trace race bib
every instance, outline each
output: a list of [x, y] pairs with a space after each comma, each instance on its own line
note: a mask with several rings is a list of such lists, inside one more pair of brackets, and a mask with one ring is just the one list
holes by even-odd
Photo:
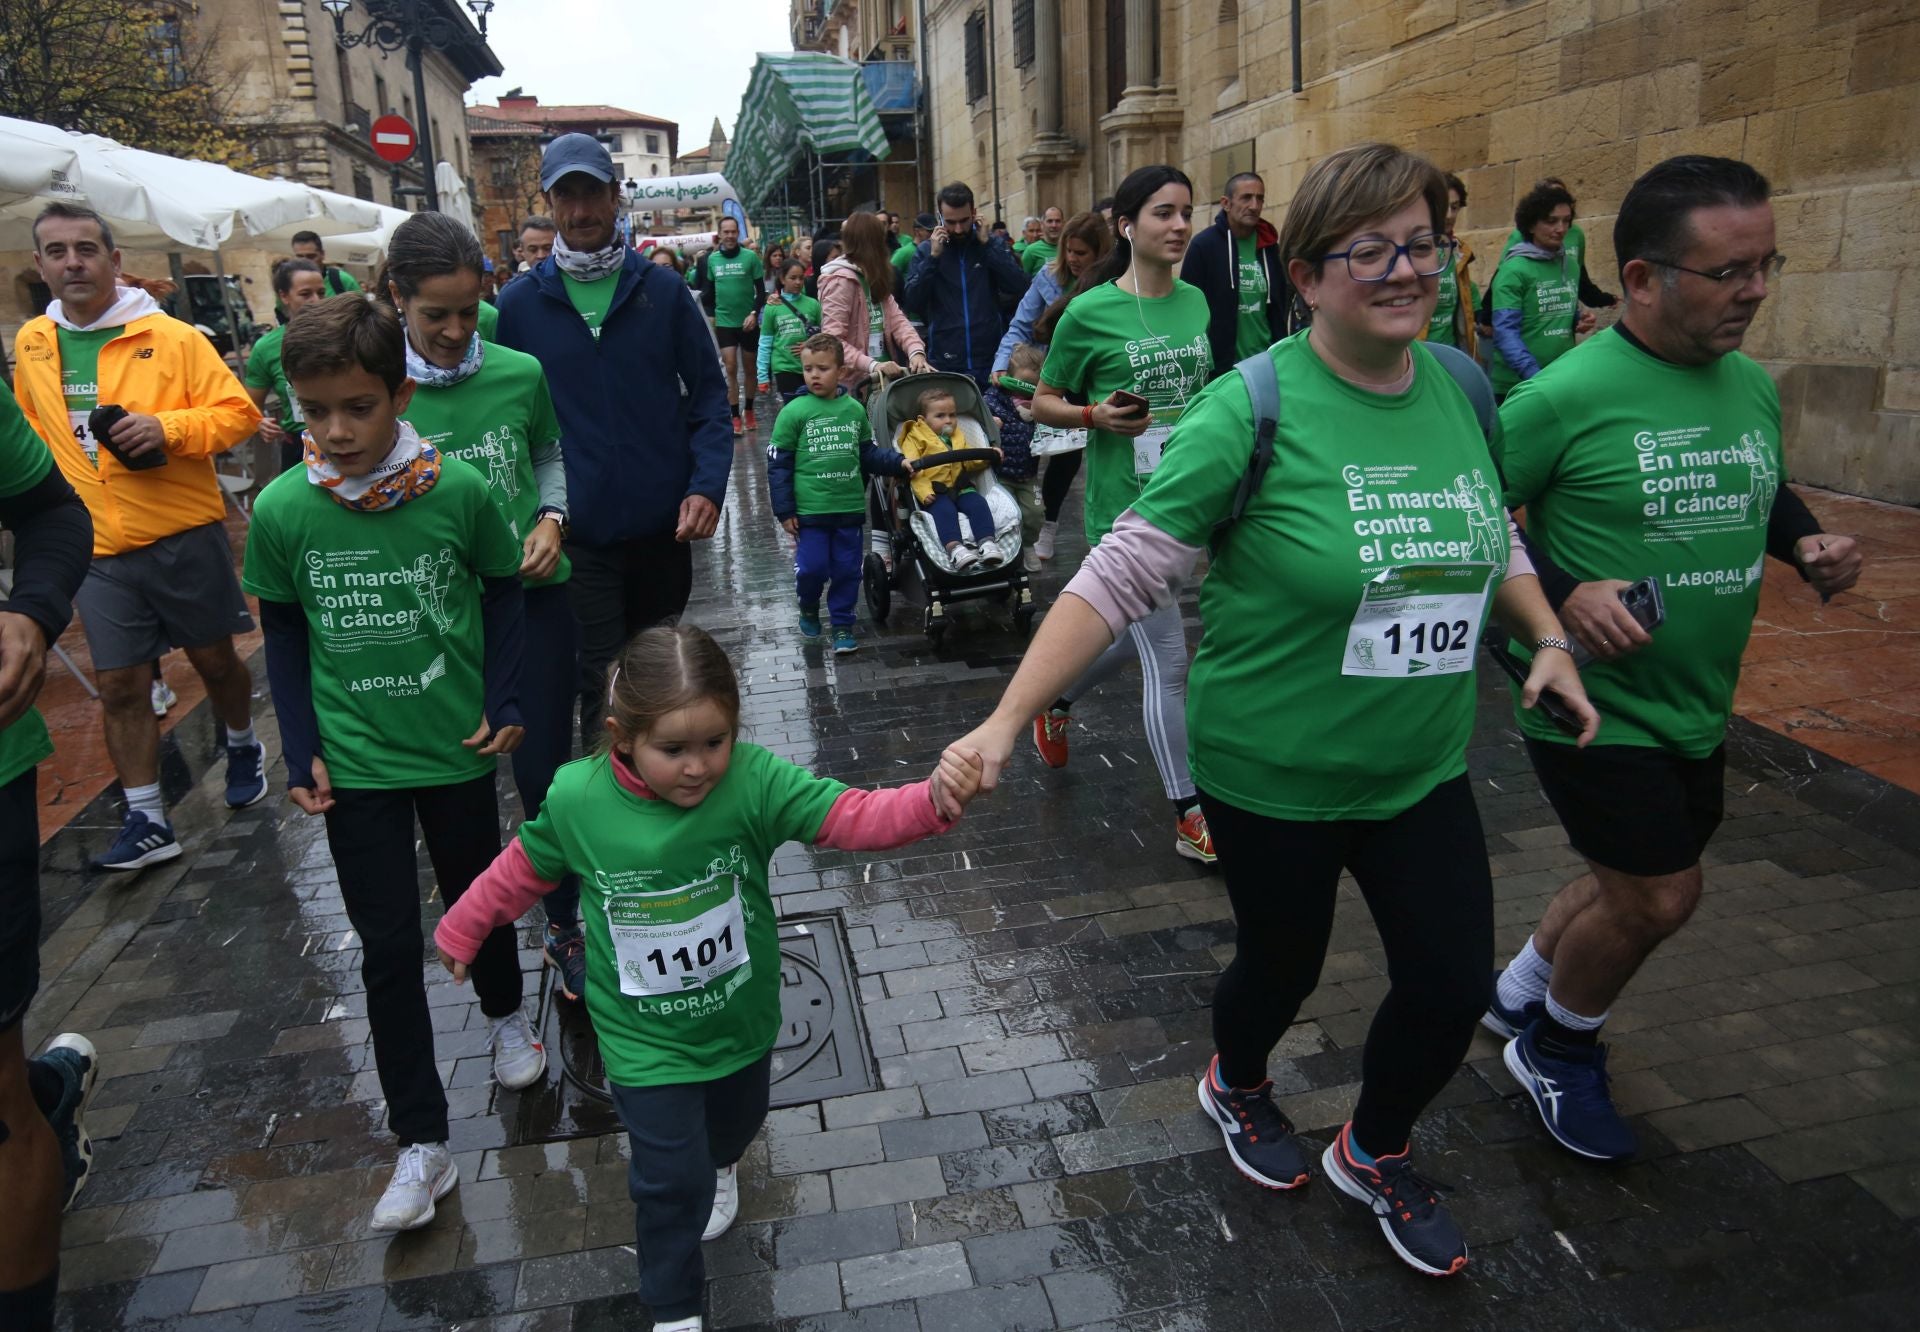
[[70, 425], [75, 442], [82, 448], [89, 462], [97, 467], [99, 444], [90, 427], [90, 411], [68, 410]]
[[1471, 671], [1484, 611], [1498, 568], [1490, 563], [1390, 567], [1368, 582], [1349, 628], [1342, 664], [1342, 675], [1399, 678], [1417, 675], [1448, 675]]
[[1086, 449], [1089, 431], [1084, 428], [1060, 429], [1035, 423], [1031, 438], [1030, 453], [1037, 458]]
[[1137, 477], [1149, 477], [1157, 468], [1162, 458], [1165, 446], [1182, 411], [1179, 407], [1152, 408], [1150, 426], [1133, 440], [1135, 471]]
[[700, 989], [747, 961], [745, 926], [737, 876], [722, 872], [700, 883], [662, 892], [612, 895], [605, 906], [623, 994], [640, 998]]
[[870, 306], [870, 322], [868, 352], [870, 358], [877, 360], [884, 359], [884, 313], [877, 307]]

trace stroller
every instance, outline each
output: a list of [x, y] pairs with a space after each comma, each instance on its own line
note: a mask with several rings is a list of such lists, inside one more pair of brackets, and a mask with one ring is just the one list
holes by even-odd
[[[862, 581], [870, 613], [877, 625], [886, 622], [894, 588], [905, 588], [909, 566], [917, 572], [927, 594], [923, 628], [936, 649], [942, 644], [948, 623], [947, 604], [967, 599], [996, 598], [1010, 602], [1015, 623], [1023, 636], [1029, 633], [1036, 610], [1028, 575], [1020, 565], [1021, 523], [1018, 503], [989, 468], [969, 475], [969, 483], [985, 498], [996, 527], [989, 540], [972, 531], [964, 515], [961, 528], [996, 559], [957, 572], [938, 536], [931, 516], [918, 505], [907, 482], [899, 485], [899, 506], [888, 496], [886, 478], [873, 478], [873, 511], [888, 516], [895, 566], [890, 576], [879, 554], [867, 553]], [[875, 390], [867, 406], [875, 440], [897, 450], [907, 425], [915, 418], [920, 394], [934, 386], [952, 392], [959, 414], [959, 432], [966, 443], [927, 465], [993, 459], [987, 447], [998, 443], [998, 425], [985, 409], [980, 390], [968, 376], [949, 373], [928, 373], [899, 378]]]

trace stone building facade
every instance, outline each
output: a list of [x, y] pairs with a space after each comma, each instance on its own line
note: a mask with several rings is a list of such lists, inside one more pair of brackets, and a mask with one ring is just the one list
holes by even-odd
[[1781, 383], [1790, 469], [1796, 479], [1877, 498], [1920, 504], [1920, 14], [1907, 0], [1302, 0], [1297, 51], [1287, 0], [928, 0], [931, 177], [970, 182], [988, 214], [1018, 218], [1056, 204], [1072, 214], [1106, 193], [1134, 166], [1170, 160], [1194, 177], [1205, 222], [1228, 174], [1259, 170], [1276, 219], [1311, 161], [1350, 142], [1385, 138], [1421, 151], [1464, 178], [1471, 196], [1464, 231], [1483, 253], [1502, 243], [1515, 199], [1544, 174], [1567, 180], [1591, 243], [1590, 271], [1614, 289], [1611, 216], [1632, 179], [1653, 162], [1685, 151], [1740, 156], [1768, 174], [1778, 194], [1779, 245], [1790, 261], [1747, 343]]

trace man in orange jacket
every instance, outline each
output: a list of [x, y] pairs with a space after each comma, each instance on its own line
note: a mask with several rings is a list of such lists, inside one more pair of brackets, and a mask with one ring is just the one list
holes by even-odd
[[[151, 662], [172, 646], [181, 647], [205, 682], [214, 712], [226, 729], [228, 805], [242, 808], [265, 796], [264, 752], [250, 722], [251, 677], [234, 649], [233, 635], [253, 628], [222, 524], [224, 503], [211, 458], [251, 436], [262, 416], [209, 341], [191, 326], [165, 315], [143, 291], [118, 284], [120, 257], [106, 222], [90, 209], [57, 202], [44, 209], [33, 223], [36, 266], [55, 298], [15, 339], [15, 391], [24, 413], [90, 511], [94, 528], [93, 562], [75, 600], [100, 681], [107, 748], [127, 797], [127, 816], [112, 847], [93, 862], [96, 868], [132, 870], [180, 855], [158, 787], [158, 723], [150, 705]], [[126, 411], [97, 439], [94, 409], [113, 405]]]

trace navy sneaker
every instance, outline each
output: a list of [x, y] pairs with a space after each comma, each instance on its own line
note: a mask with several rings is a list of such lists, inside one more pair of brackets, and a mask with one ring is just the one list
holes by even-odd
[[32, 1061], [55, 1073], [62, 1085], [59, 1100], [46, 1117], [60, 1145], [65, 1173], [63, 1210], [70, 1209], [89, 1176], [93, 1155], [92, 1143], [83, 1118], [98, 1079], [99, 1060], [94, 1046], [85, 1036], [69, 1033], [56, 1037], [45, 1052]]
[[252, 744], [227, 747], [228, 762], [227, 767], [225, 801], [228, 807], [235, 809], [245, 808], [259, 801], [267, 794], [268, 784], [264, 771], [264, 745], [256, 741]]
[[820, 638], [822, 634], [822, 625], [817, 605], [809, 606], [802, 604], [799, 610], [798, 622], [802, 638], [812, 640]]
[[1310, 1177], [1306, 1159], [1292, 1138], [1293, 1126], [1273, 1103], [1271, 1079], [1251, 1090], [1226, 1089], [1219, 1075], [1217, 1054], [1198, 1081], [1199, 1105], [1221, 1131], [1231, 1164], [1242, 1174], [1262, 1187], [1288, 1191], [1306, 1183]]
[[1541, 1021], [1536, 1019], [1507, 1044], [1502, 1056], [1506, 1067], [1534, 1102], [1549, 1133], [1566, 1149], [1592, 1160], [1615, 1161], [1630, 1158], [1637, 1150], [1637, 1137], [1610, 1100], [1605, 1046], [1559, 1048], [1549, 1054], [1540, 1043]]
[[182, 850], [169, 824], [157, 823], [139, 811], [129, 810], [116, 840], [106, 853], [90, 862], [93, 868], [112, 870], [136, 870], [149, 865], [177, 858]]
[[556, 970], [560, 992], [565, 999], [578, 1002], [584, 998], [585, 986], [584, 940], [580, 926], [562, 927], [549, 923], [545, 930], [543, 948], [546, 962]]
[[1509, 1008], [1501, 1002], [1498, 990], [1498, 981], [1503, 972], [1496, 969], [1494, 976], [1494, 985], [1487, 1009], [1481, 1019], [1481, 1025], [1504, 1040], [1512, 1040], [1533, 1020], [1545, 1014], [1544, 1000], [1530, 1002], [1519, 1009]]
[[1343, 1192], [1369, 1206], [1390, 1246], [1408, 1265], [1429, 1276], [1449, 1276], [1463, 1269], [1470, 1259], [1465, 1239], [1437, 1195], [1448, 1188], [1418, 1174], [1411, 1165], [1409, 1151], [1376, 1158], [1372, 1166], [1360, 1164], [1352, 1154], [1350, 1121], [1323, 1154], [1322, 1165], [1330, 1180]]

